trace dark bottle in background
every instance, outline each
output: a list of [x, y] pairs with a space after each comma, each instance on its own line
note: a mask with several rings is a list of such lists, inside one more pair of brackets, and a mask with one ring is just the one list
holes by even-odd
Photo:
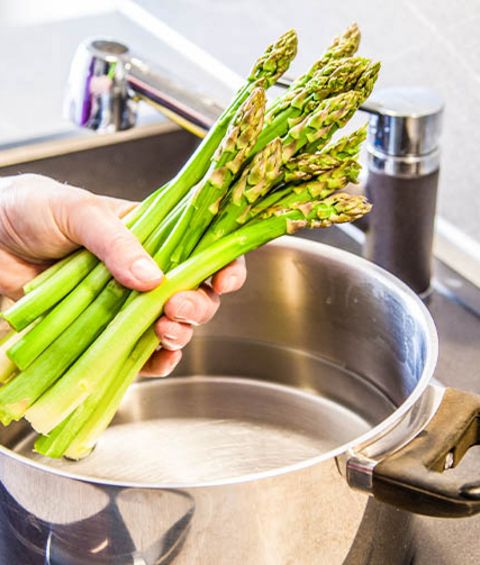
[[364, 108], [371, 114], [367, 144], [368, 160], [368, 174], [365, 187], [366, 195], [373, 204], [373, 211], [369, 214], [364, 256], [391, 272], [405, 282], [419, 295], [427, 295], [430, 287], [435, 210], [439, 172], [439, 142], [443, 102], [437, 94], [428, 88], [386, 88], [373, 95]]

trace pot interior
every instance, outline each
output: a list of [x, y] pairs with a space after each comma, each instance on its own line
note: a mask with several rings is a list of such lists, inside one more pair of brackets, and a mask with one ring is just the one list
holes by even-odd
[[431, 320], [418, 299], [388, 275], [367, 262], [327, 246], [287, 237], [249, 255], [249, 279], [243, 291], [225, 298], [216, 320], [198, 330], [174, 376], [166, 379], [142, 380], [130, 388], [114, 421], [89, 457], [79, 462], [49, 460], [31, 452], [35, 435], [22, 422], [3, 431], [2, 445], [30, 459], [68, 473], [127, 483], [186, 485], [241, 480], [263, 473], [272, 473], [328, 454], [360, 438], [394, 414], [402, 415], [398, 408], [420, 394], [429, 380], [435, 360], [435, 334]]

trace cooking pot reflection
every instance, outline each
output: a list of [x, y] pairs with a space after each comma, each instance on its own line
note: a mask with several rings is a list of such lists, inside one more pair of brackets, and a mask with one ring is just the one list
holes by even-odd
[[[179, 490], [146, 489], [107, 487], [98, 488], [94, 485], [57, 476], [43, 474], [39, 482], [26, 483], [22, 474], [6, 474], [0, 489], [0, 515], [2, 538], [0, 542], [1, 563], [21, 563], [25, 565], [81, 565], [114, 563], [118, 565], [157, 565], [170, 563], [178, 553], [188, 533], [194, 512], [194, 501], [190, 495]], [[54, 506], [42, 494], [56, 492]]]

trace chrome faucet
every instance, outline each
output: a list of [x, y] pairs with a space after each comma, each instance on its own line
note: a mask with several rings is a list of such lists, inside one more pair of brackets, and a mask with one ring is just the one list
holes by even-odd
[[104, 39], [90, 39], [80, 44], [74, 56], [69, 75], [64, 108], [66, 116], [78, 126], [101, 132], [119, 131], [131, 128], [136, 124], [138, 102], [142, 100], [154, 106], [169, 118], [198, 136], [203, 137], [223, 109], [214, 100], [192, 88], [188, 89], [168, 77], [167, 72], [132, 52], [126, 45], [116, 41]]

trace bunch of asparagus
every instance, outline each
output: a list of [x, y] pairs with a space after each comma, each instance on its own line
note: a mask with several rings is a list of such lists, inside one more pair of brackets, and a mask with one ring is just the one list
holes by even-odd
[[82, 458], [88, 454], [113, 417], [126, 390], [159, 343], [152, 327], [167, 300], [177, 292], [194, 288], [229, 262], [277, 237], [308, 227], [316, 228], [357, 219], [371, 209], [364, 198], [337, 192], [351, 182], [356, 182], [360, 168], [357, 158], [365, 127], [332, 143], [332, 135], [346, 124], [372, 90], [379, 71], [379, 64], [355, 55], [361, 37], [355, 24], [333, 42], [323, 57], [291, 85], [289, 89], [266, 107], [265, 90], [277, 82], [296, 54], [298, 40], [294, 31], [287, 32], [258, 59], [245, 83], [187, 163], [173, 179], [150, 196], [124, 220], [167, 276], [153, 291], [140, 293], [123, 288], [96, 257], [83, 248], [49, 268], [25, 286], [25, 296], [2, 315], [14, 329], [0, 345], [0, 421], [5, 425], [25, 417], [40, 435], [34, 449], [51, 457]]

